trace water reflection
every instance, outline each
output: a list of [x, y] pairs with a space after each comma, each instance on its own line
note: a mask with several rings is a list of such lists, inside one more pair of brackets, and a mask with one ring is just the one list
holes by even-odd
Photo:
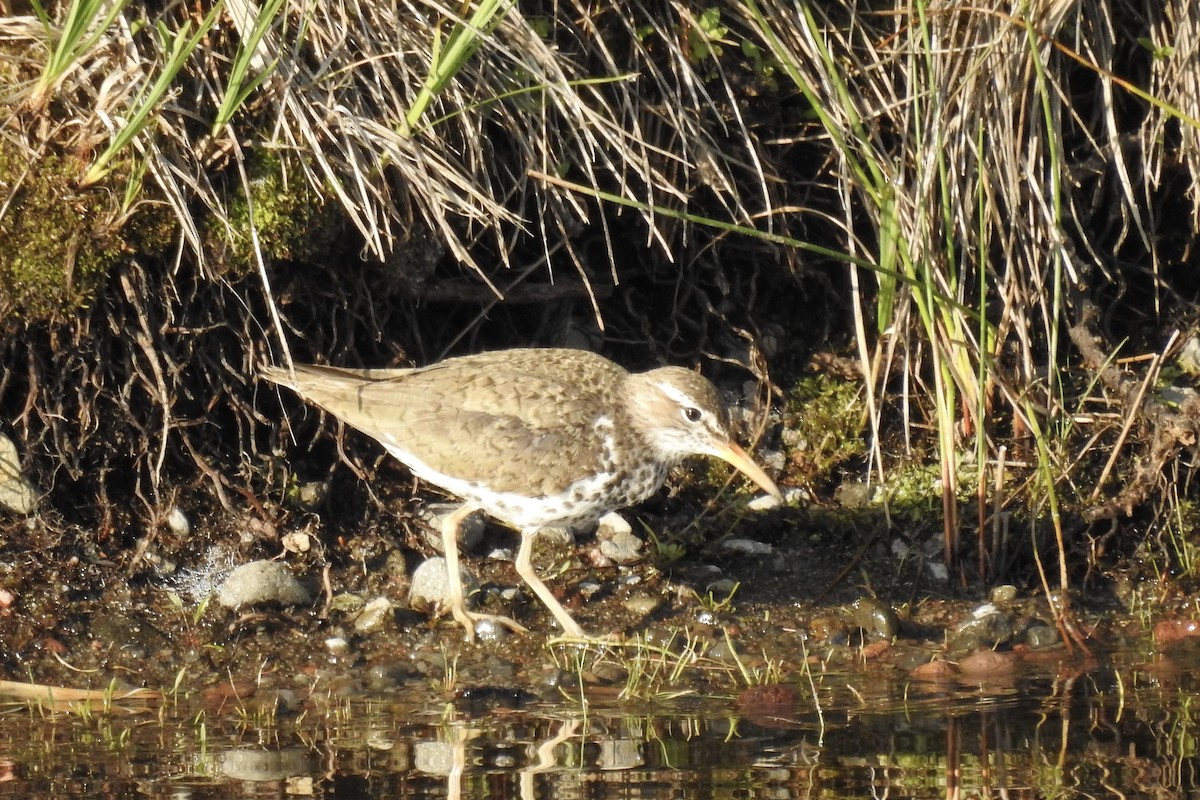
[[826, 681], [817, 692], [835, 701], [786, 713], [736, 713], [730, 701], [603, 709], [575, 704], [483, 709], [364, 701], [313, 702], [293, 717], [258, 726], [246, 720], [163, 714], [161, 709], [121, 715], [44, 715], [12, 705], [0, 717], [0, 796], [196, 798], [249, 797], [414, 798], [762, 798], [1076, 796], [1165, 797], [1197, 792], [1194, 671], [1149, 666], [1107, 673], [1021, 681], [995, 692], [984, 687], [919, 687], [862, 676], [840, 677], [845, 689], [839, 696]]

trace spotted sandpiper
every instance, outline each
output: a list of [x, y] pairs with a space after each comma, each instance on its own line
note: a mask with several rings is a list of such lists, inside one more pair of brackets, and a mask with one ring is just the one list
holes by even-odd
[[463, 499], [466, 504], [443, 520], [441, 528], [450, 579], [449, 610], [472, 639], [478, 619], [492, 618], [519, 629], [512, 621], [467, 611], [458, 565], [457, 542], [459, 524], [478, 509], [522, 534], [515, 569], [569, 635], [584, 637], [585, 633], [538, 576], [531, 563], [532, 541], [541, 528], [589, 523], [608, 512], [644, 501], [660, 488], [670, 467], [689, 455], [712, 455], [728, 462], [778, 499], [779, 488], [731, 438], [727, 410], [710, 382], [693, 371], [673, 366], [633, 374], [602, 356], [580, 349], [506, 349], [448, 359], [427, 367], [410, 369], [348, 369], [303, 365], [265, 368], [260, 377], [283, 386], [375, 439], [418, 477]]

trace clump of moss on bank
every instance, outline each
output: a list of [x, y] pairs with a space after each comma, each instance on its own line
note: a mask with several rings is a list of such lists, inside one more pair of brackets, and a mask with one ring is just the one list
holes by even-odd
[[24, 149], [4, 138], [0, 138], [0, 186], [11, 187], [0, 225], [0, 307], [0, 316], [27, 319], [66, 317], [89, 303], [99, 289], [107, 272], [128, 249], [113, 222], [116, 215], [112, 193], [99, 189], [79, 190], [75, 184], [81, 172], [79, 160], [69, 155], [48, 154], [31, 161]]
[[251, 222], [264, 258], [267, 264], [294, 261], [314, 261], [328, 256], [344, 226], [341, 208], [322, 197], [298, 169], [285, 158], [268, 155], [253, 162], [249, 183], [250, 199], [240, 187], [230, 192], [226, 218], [208, 215], [205, 230], [210, 256], [220, 270], [242, 275], [255, 271], [257, 263], [251, 229]]
[[784, 414], [784, 443], [789, 454], [788, 482], [808, 486], [833, 474], [835, 469], [863, 457], [867, 451], [863, 432], [865, 412], [860, 381], [840, 380], [821, 373], [800, 378], [787, 393]]

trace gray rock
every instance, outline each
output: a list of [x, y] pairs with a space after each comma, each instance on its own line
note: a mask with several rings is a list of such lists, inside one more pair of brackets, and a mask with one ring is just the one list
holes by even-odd
[[775, 552], [774, 548], [770, 545], [766, 543], [744, 538], [732, 538], [724, 541], [720, 544], [720, 548], [724, 551], [730, 553], [744, 555], [770, 555]]
[[1033, 649], [1045, 648], [1059, 644], [1060, 638], [1058, 631], [1053, 627], [1046, 625], [1033, 625], [1025, 633], [1025, 641], [1028, 646]]
[[351, 649], [350, 643], [344, 636], [338, 635], [334, 635], [325, 639], [324, 646], [329, 655], [338, 658], [345, 657], [350, 653]]
[[628, 522], [618, 514], [610, 513], [601, 518], [596, 534], [599, 544], [599, 552], [616, 564], [629, 564], [640, 560], [642, 556], [643, 541], [633, 534], [632, 529]]
[[632, 527], [628, 521], [620, 514], [616, 512], [608, 512], [597, 521], [595, 536], [600, 539], [605, 539], [622, 534], [632, 534]]
[[[440, 503], [427, 505], [417, 515], [430, 527], [421, 531], [428, 545], [438, 552], [443, 552], [443, 545], [441, 527], [445, 518], [459, 510], [461, 504]], [[458, 542], [460, 551], [471, 550], [479, 544], [483, 537], [486, 526], [485, 515], [481, 512], [475, 512], [460, 522], [458, 533]]]
[[[446, 560], [441, 557], [434, 557], [426, 560], [419, 565], [414, 572], [409, 595], [409, 603], [412, 608], [419, 611], [425, 611], [444, 606], [448, 596], [449, 581]], [[477, 587], [474, 577], [460, 563], [460, 573], [468, 599]]]
[[26, 479], [22, 473], [16, 445], [6, 435], [0, 434], [0, 506], [19, 514], [29, 514], [34, 511], [38, 497], [36, 490]]
[[784, 497], [784, 504], [790, 506], [805, 506], [812, 502], [812, 496], [808, 489], [804, 487], [787, 487], [782, 489]]
[[260, 560], [243, 564], [232, 571], [218, 587], [216, 595], [218, 603], [227, 608], [237, 609], [271, 603], [278, 603], [282, 605], [308, 605], [313, 602], [309, 592], [291, 573], [287, 566], [278, 561]]

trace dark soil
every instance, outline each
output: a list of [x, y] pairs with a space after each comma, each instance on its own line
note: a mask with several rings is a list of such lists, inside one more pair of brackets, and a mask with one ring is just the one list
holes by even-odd
[[[684, 688], [728, 693], [749, 680], [785, 677], [804, 667], [857, 670], [867, 663], [908, 671], [934, 658], [955, 657], [955, 632], [985, 598], [985, 589], [936, 577], [937, 558], [895, 555], [912, 538], [887, 529], [879, 509], [780, 508], [755, 513], [729, 491], [703, 509], [690, 497], [662, 497], [628, 513], [636, 531], [653, 530], [660, 545], [648, 544], [641, 561], [628, 566], [602, 565], [592, 535], [579, 536], [574, 546], [539, 546], [535, 560], [568, 610], [593, 634], [617, 636], [607, 668], [594, 652], [554, 643], [555, 623], [528, 591], [509, 592], [519, 582], [510, 562], [486, 558], [495, 547], [516, 548], [516, 534], [492, 524], [464, 561], [478, 579], [483, 610], [510, 615], [531, 631], [468, 644], [455, 621], [407, 609], [407, 579], [414, 566], [432, 552], [407, 502], [354, 532], [324, 529], [318, 515], [285, 519], [292, 532], [305, 527], [309, 551], [285, 553], [279, 529], [265, 520], [209, 514], [184, 537], [165, 526], [131, 551], [52, 531], [44, 519], [9, 522], [0, 538], [0, 584], [14, 596], [0, 613], [0, 668], [7, 679], [104, 689], [110, 682], [161, 689], [180, 684], [185, 690], [232, 682], [243, 687], [335, 686], [345, 692], [476, 691], [484, 687], [513, 687], [554, 696], [564, 673], [616, 692], [631, 680], [630, 654], [650, 645], [701, 658], [670, 679], [660, 676], [643, 688], [652, 693]], [[280, 556], [319, 598], [313, 607], [228, 610], [184, 592], [212, 585], [212, 561], [236, 562]], [[1023, 586], [1003, 609], [1011, 621], [1038, 618], [1053, 627], [1052, 614], [1033, 610], [1038, 592]], [[396, 607], [379, 626], [363, 633], [354, 626], [362, 602], [386, 596]], [[731, 554], [721, 543], [735, 537], [767, 546], [761, 555]], [[1029, 650], [1016, 633], [1005, 641], [962, 644], [1018, 653]], [[1053, 642], [1041, 648], [1054, 659], [1070, 661], [1081, 652]], [[1093, 624], [1103, 598], [1091, 598], [1092, 608], [1074, 610]], [[938, 551], [936, 535], [921, 534], [920, 552]], [[663, 553], [681, 556], [667, 564]]]

